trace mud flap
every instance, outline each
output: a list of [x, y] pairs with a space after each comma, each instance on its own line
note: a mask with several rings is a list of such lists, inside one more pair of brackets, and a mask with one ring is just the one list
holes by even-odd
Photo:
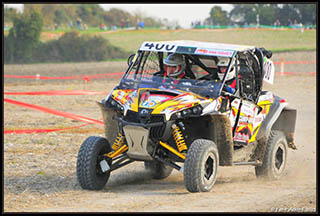
[[288, 143], [288, 147], [293, 149], [296, 150], [297, 150], [297, 148], [294, 142], [294, 133], [289, 132], [285, 132], [286, 139]]
[[106, 108], [103, 103], [99, 102], [97, 102], [101, 110], [103, 116], [104, 122], [105, 135], [106, 139], [110, 142], [113, 142], [116, 138], [118, 134], [119, 130], [117, 121], [112, 119], [112, 117], [116, 115], [116, 112], [113, 110]]
[[216, 133], [216, 138], [215, 138], [218, 149], [219, 157], [219, 165], [222, 166], [232, 166], [233, 162], [233, 145], [232, 128], [231, 123], [227, 115], [211, 115], [211, 121], [214, 125], [215, 135]]

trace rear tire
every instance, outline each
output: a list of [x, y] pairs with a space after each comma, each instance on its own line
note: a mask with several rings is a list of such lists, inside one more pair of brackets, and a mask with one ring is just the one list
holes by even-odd
[[218, 150], [216, 145], [213, 141], [209, 140], [202, 139], [198, 139], [193, 142], [188, 150], [185, 162], [184, 163], [184, 182], [186, 189], [190, 192], [207, 192], [211, 190], [216, 181], [218, 170], [219, 161], [219, 157]]
[[[89, 136], [83, 143], [80, 148], [77, 159], [77, 179], [80, 185], [83, 189], [94, 190], [99, 190], [103, 189], [108, 180], [110, 175], [110, 171], [102, 172], [100, 165], [100, 161], [106, 158], [102, 155], [111, 152], [111, 148], [109, 142], [104, 138], [101, 137]], [[106, 159], [106, 160], [110, 167], [113, 159]]]
[[268, 140], [267, 146], [262, 165], [260, 166], [256, 166], [255, 169], [256, 176], [259, 178], [266, 178], [269, 180], [275, 180], [279, 179], [283, 176], [287, 161], [288, 150], [288, 146], [285, 135], [282, 131], [279, 131], [271, 130]]
[[162, 179], [166, 178], [172, 173], [173, 169], [173, 168], [164, 164], [160, 162], [154, 161], [145, 161], [144, 163], [145, 169], [151, 173], [152, 178], [157, 179]]

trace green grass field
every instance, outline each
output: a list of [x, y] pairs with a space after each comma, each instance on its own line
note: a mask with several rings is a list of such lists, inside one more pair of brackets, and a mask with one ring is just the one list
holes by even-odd
[[288, 51], [311, 50], [316, 50], [316, 31], [312, 30], [304, 31], [303, 33], [299, 30], [266, 30], [244, 29], [239, 29], [237, 30], [144, 30], [122, 31], [102, 34], [98, 34], [109, 40], [113, 44], [124, 49], [125, 51], [135, 52], [144, 41], [179, 40], [191, 40], [211, 42], [237, 44], [250, 45], [258, 47], [264, 47], [273, 51], [273, 52]]

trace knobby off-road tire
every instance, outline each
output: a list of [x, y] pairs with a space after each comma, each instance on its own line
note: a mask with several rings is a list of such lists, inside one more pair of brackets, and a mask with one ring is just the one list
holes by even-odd
[[154, 161], [145, 161], [144, 164], [146, 170], [151, 173], [152, 178], [157, 179], [162, 179], [166, 178], [172, 173], [173, 169], [173, 168], [164, 164], [160, 162]]
[[267, 146], [262, 165], [260, 166], [256, 166], [255, 169], [256, 176], [259, 178], [265, 178], [269, 180], [275, 180], [279, 179], [283, 176], [287, 161], [288, 150], [288, 146], [284, 133], [280, 131], [271, 130], [268, 140]]
[[[105, 138], [101, 137], [90, 136], [83, 142], [80, 148], [77, 159], [77, 179], [80, 185], [83, 189], [94, 190], [99, 190], [103, 189], [108, 180], [110, 175], [110, 171], [103, 173], [100, 166], [100, 162], [103, 158], [103, 154], [110, 153], [111, 149], [109, 142]], [[106, 162], [111, 166], [111, 159]]]
[[184, 165], [184, 182], [186, 189], [190, 192], [207, 192], [211, 190], [213, 186], [216, 181], [218, 170], [219, 161], [219, 157], [218, 150], [216, 145], [213, 141], [209, 140], [201, 139], [196, 139], [191, 145], [188, 151]]

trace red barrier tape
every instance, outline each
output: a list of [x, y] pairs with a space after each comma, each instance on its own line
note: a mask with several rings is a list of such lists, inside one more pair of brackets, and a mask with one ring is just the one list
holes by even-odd
[[4, 75], [5, 78], [17, 78], [34, 79], [50, 80], [55, 79], [80, 79], [85, 80], [96, 79], [107, 78], [111, 76], [115, 76], [116, 75], [121, 76], [125, 73], [123, 72], [119, 72], [117, 73], [109, 73], [103, 74], [89, 75], [75, 76], [57, 77], [38, 76], [33, 76], [15, 75]]
[[[317, 62], [315, 61], [285, 61], [282, 63], [287, 64], [314, 64]], [[274, 62], [274, 64], [281, 64], [281, 62]]]
[[28, 134], [33, 133], [48, 133], [57, 131], [73, 129], [85, 126], [90, 124], [92, 123], [89, 123], [85, 124], [77, 126], [65, 128], [59, 129], [29, 129], [13, 130], [8, 130], [4, 131], [4, 134], [20, 134], [24, 133]]
[[5, 95], [95, 95], [104, 94], [108, 94], [108, 92], [89, 91], [81, 90], [77, 90], [69, 91], [71, 90], [67, 90], [63, 91], [48, 91], [30, 92], [4, 92]]
[[284, 73], [278, 72], [276, 72], [274, 73], [281, 74], [296, 75], [306, 75], [304, 74], [311, 75], [316, 75], [316, 72], [307, 72], [309, 73], [303, 72], [282, 72]]
[[9, 99], [4, 99], [4, 102], [12, 103], [13, 104], [30, 108], [53, 114], [60, 116], [62, 116], [68, 118], [89, 123], [99, 124], [104, 125], [104, 122], [98, 120], [92, 119], [85, 117], [80, 116], [73, 114], [68, 113], [60, 111], [54, 110], [47, 108], [35, 105], [25, 103]]

